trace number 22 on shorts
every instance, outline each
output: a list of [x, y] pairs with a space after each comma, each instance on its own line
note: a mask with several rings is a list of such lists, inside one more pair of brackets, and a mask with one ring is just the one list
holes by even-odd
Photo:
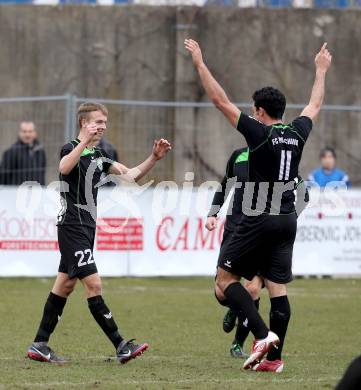
[[[95, 262], [91, 249], [86, 249], [83, 251], [78, 251], [74, 253], [74, 256], [78, 258], [79, 258], [78, 265], [79, 268], [88, 264], [91, 264]], [[85, 258], [87, 254], [87, 259], [85, 259]]]

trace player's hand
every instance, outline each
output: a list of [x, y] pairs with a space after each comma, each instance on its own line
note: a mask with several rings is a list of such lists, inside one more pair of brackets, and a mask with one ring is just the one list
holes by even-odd
[[91, 143], [92, 142], [94, 137], [98, 134], [98, 125], [94, 122], [89, 122], [85, 127], [85, 135], [86, 139], [85, 139], [87, 143]]
[[185, 48], [192, 54], [192, 58], [195, 66], [197, 67], [203, 63], [202, 53], [199, 45], [195, 40], [189, 39], [185, 39], [184, 44], [185, 44]]
[[157, 140], [155, 140], [154, 143], [152, 152], [152, 156], [157, 160], [159, 160], [163, 158], [172, 148], [171, 144], [165, 139], [161, 138], [163, 139]]
[[315, 59], [315, 63], [316, 69], [326, 72], [329, 68], [331, 64], [332, 60], [332, 56], [328, 50], [327, 47], [327, 43], [324, 43], [318, 54], [316, 55]]
[[210, 231], [214, 230], [217, 226], [218, 220], [218, 218], [213, 216], [208, 216], [206, 222], [205, 227]]

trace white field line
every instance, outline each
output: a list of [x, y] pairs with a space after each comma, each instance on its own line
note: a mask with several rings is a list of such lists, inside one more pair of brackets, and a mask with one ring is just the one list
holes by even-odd
[[[311, 378], [300, 378], [294, 377], [282, 379], [283, 378], [272, 378], [268, 375], [263, 377], [254, 373], [249, 373], [249, 377], [244, 375], [238, 379], [205, 379], [201, 378], [197, 379], [163, 380], [125, 380], [117, 379], [115, 383], [122, 385], [176, 385], [189, 384], [187, 385], [196, 384], [209, 384], [207, 385], [217, 384], [221, 385], [226, 383], [231, 384], [239, 384], [250, 383], [267, 384], [271, 383], [276, 384], [283, 384], [288, 383], [292, 384], [303, 383], [309, 383], [316, 384], [314, 383], [334, 382], [338, 381], [340, 377], [329, 376], [331, 377]], [[97, 383], [97, 386], [101, 387], [111, 383], [108, 381], [104, 383], [95, 381], [82, 382], [60, 381], [53, 381], [44, 383], [42, 382], [20, 382], [14, 383], [14, 385], [25, 386], [40, 388], [48, 388], [51, 386], [80, 386], [84, 387], [91, 386]]]
[[[124, 286], [120, 285], [117, 287], [112, 286], [112, 287], [107, 288], [105, 281], [103, 288], [106, 295], [109, 296], [120, 294], [133, 294], [134, 292], [143, 293], [186, 293], [208, 295], [213, 294], [213, 287], [211, 284], [209, 288], [198, 288], [176, 287], [168, 286], [170, 287], [140, 286]], [[361, 293], [361, 288], [348, 287], [344, 289], [335, 287], [335, 288], [323, 290], [322, 289], [310, 290], [303, 288], [293, 288], [291, 284], [288, 290], [288, 295], [292, 296], [305, 297], [336, 298], [349, 298]], [[23, 294], [23, 290], [12, 289], [12, 295]], [[267, 295], [267, 289], [262, 290], [263, 295]]]
[[[213, 289], [195, 289], [183, 287], [156, 287], [134, 286], [120, 286], [116, 288], [113, 287], [108, 289], [105, 285], [105, 294], [110, 296], [114, 294], [120, 294], [138, 292], [143, 292], [147, 293], [151, 292], [160, 293], [170, 292], [177, 293], [186, 293], [209, 294], [213, 294]], [[352, 297], [356, 293], [360, 293], [361, 289], [353, 289], [353, 291], [350, 289], [344, 290], [338, 289], [323, 291], [308, 291], [304, 289], [299, 289], [289, 288], [288, 295], [293, 296], [304, 297], [308, 297], [331, 298], [329, 299], [338, 298], [348, 298]], [[266, 295], [266, 291], [264, 288], [263, 291]]]

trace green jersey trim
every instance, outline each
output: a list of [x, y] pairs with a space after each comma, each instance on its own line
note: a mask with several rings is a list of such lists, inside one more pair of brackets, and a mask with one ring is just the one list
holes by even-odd
[[257, 150], [265, 144], [267, 143], [271, 136], [273, 131], [273, 127], [271, 127], [269, 131], [269, 133], [266, 139], [259, 145], [252, 150], [250, 150], [251, 153]]
[[82, 157], [94, 154], [96, 151], [96, 149], [94, 148], [91, 150], [86, 147], [83, 151], [81, 155], [81, 157]]
[[239, 118], [236, 125], [236, 129], [238, 129], [239, 122], [241, 118], [242, 114], [242, 112], [241, 110], [239, 117]]
[[297, 134], [298, 137], [302, 140], [304, 144], [306, 143], [305, 139], [295, 130], [293, 129], [290, 131], [296, 134]]
[[246, 162], [249, 160], [249, 150], [245, 151], [238, 155], [238, 156], [235, 161], [235, 164], [239, 163]]
[[279, 124], [277, 125], [273, 125], [271, 126], [278, 129], [279, 128], [281, 129], [292, 128], [288, 125]]

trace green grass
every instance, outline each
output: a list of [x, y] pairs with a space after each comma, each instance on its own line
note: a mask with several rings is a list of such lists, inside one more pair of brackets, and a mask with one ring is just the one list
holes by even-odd
[[[283, 374], [252, 373], [240, 370], [242, 362], [229, 357], [229, 348], [232, 336], [224, 334], [221, 327], [224, 309], [217, 304], [213, 296], [213, 282], [211, 278], [158, 278], [154, 279], [104, 279], [104, 296], [125, 336], [150, 342], [150, 349], [142, 357], [122, 366], [116, 360], [106, 361], [113, 353], [112, 347], [93, 320], [88, 310], [80, 284], [67, 304], [63, 316], [51, 341], [51, 347], [71, 361], [63, 367], [30, 361], [25, 358], [26, 348], [32, 340], [40, 318], [44, 301], [52, 284], [52, 279], [0, 279], [0, 333], [1, 337], [0, 360], [0, 389], [215, 389], [255, 389], [261, 387], [266, 390], [333, 389], [351, 359], [361, 352], [361, 312], [360, 308], [361, 280], [298, 280], [292, 283], [289, 290], [293, 312], [284, 354], [286, 366]], [[261, 300], [262, 312], [266, 319], [270, 304], [264, 293]]]

